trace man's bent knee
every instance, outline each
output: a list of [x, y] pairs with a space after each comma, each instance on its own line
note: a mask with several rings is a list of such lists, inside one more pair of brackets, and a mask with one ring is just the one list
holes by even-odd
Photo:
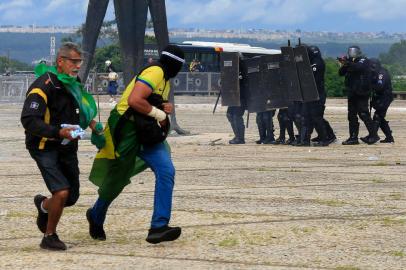
[[65, 203], [65, 207], [73, 206], [78, 201], [79, 197], [79, 193], [78, 192], [74, 193], [76, 192], [70, 192], [70, 193]]

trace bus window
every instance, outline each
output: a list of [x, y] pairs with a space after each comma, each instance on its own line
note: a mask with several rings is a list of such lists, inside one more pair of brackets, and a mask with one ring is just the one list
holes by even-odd
[[200, 59], [199, 59], [202, 65], [203, 65], [204, 71], [209, 72], [219, 72], [220, 70], [220, 63], [219, 54], [216, 52], [209, 52], [207, 53], [200, 53]]

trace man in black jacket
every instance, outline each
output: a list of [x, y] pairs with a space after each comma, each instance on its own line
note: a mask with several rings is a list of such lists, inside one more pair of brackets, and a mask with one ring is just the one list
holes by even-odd
[[[390, 128], [389, 123], [385, 118], [388, 109], [393, 100], [392, 87], [391, 78], [389, 72], [383, 67], [378, 59], [374, 58], [370, 59], [371, 75], [371, 87], [373, 92], [372, 95], [371, 105], [375, 110], [373, 117], [373, 120], [375, 123], [377, 131], [380, 127], [384, 134], [386, 138], [380, 141], [382, 143], [394, 143], [394, 139]], [[360, 139], [368, 143], [369, 138], [365, 137]]]
[[[79, 125], [82, 115], [81, 111], [82, 105], [78, 103], [72, 93], [66, 89], [66, 84], [59, 78], [70, 78], [75, 81], [82, 62], [81, 52], [78, 46], [72, 43], [65, 43], [59, 48], [54, 72], [46, 72], [35, 80], [28, 89], [21, 116], [21, 121], [25, 130], [26, 140], [26, 146], [31, 156], [36, 162], [48, 189], [53, 195], [49, 198], [39, 194], [34, 197], [34, 202], [38, 211], [37, 226], [44, 235], [40, 245], [41, 248], [52, 250], [66, 250], [66, 245], [61, 241], [56, 233], [56, 228], [64, 208], [75, 204], [79, 197], [79, 171], [77, 154], [78, 146], [77, 137], [73, 134], [77, 127], [69, 127], [61, 128], [61, 124]], [[96, 124], [95, 120], [89, 119], [88, 124], [94, 131]]]
[[350, 137], [341, 144], [346, 145], [352, 145], [359, 144], [358, 138], [359, 128], [358, 116], [364, 123], [369, 133], [367, 144], [373, 144], [380, 140], [377, 134], [375, 125], [370, 116], [368, 103], [370, 92], [370, 75], [369, 60], [363, 56], [359, 46], [349, 46], [347, 57], [340, 62], [342, 66], [339, 68], [339, 76], [345, 76], [345, 85], [347, 89], [348, 101], [348, 116]]
[[324, 79], [325, 73], [325, 63], [321, 55], [320, 49], [316, 46], [308, 46], [307, 49], [310, 62], [314, 77], [317, 87], [319, 98], [319, 100], [315, 101], [309, 103], [309, 109], [310, 119], [311, 124], [315, 129], [318, 135], [317, 140], [314, 145], [317, 146], [326, 146], [336, 140], [336, 137], [328, 121], [324, 119], [324, 115], [326, 99], [326, 95]]

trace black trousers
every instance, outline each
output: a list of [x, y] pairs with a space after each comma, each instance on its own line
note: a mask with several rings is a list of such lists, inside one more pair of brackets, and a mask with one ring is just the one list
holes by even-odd
[[369, 110], [368, 102], [369, 98], [368, 96], [352, 95], [348, 97], [348, 115], [349, 127], [350, 137], [357, 137], [359, 130], [359, 124], [358, 117], [364, 122], [370, 134], [373, 129], [372, 120]]

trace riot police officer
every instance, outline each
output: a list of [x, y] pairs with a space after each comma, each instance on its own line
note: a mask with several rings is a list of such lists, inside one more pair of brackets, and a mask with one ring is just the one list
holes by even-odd
[[241, 106], [229, 106], [226, 113], [228, 121], [229, 121], [232, 128], [234, 134], [234, 138], [229, 141], [229, 144], [245, 144], [245, 128], [243, 118], [244, 112], [246, 107], [242, 104]]
[[361, 49], [357, 46], [350, 46], [348, 49], [347, 57], [340, 61], [341, 65], [339, 72], [339, 76], [345, 76], [345, 85], [347, 90], [348, 102], [348, 111], [349, 131], [350, 137], [341, 144], [346, 145], [352, 145], [359, 144], [358, 138], [359, 130], [358, 116], [364, 123], [369, 133], [367, 143], [372, 144], [376, 143], [379, 139], [375, 125], [371, 118], [368, 107], [368, 103], [370, 92], [370, 77], [369, 60], [362, 55]]
[[[393, 99], [391, 78], [389, 72], [383, 67], [378, 59], [372, 58], [370, 59], [371, 77], [371, 87], [373, 92], [372, 95], [371, 105], [375, 110], [373, 117], [373, 121], [375, 122], [377, 131], [380, 127], [386, 137], [385, 139], [380, 141], [382, 143], [393, 143], [394, 139], [392, 135], [392, 132], [389, 126], [389, 122], [385, 118], [387, 111]], [[365, 137], [360, 139], [367, 142], [370, 140]]]
[[242, 73], [243, 67], [242, 55], [241, 54], [239, 59], [240, 71], [239, 79], [240, 87], [240, 106], [228, 106], [226, 115], [228, 120], [232, 128], [234, 134], [234, 138], [229, 141], [229, 144], [245, 144], [245, 129], [243, 117], [244, 113], [246, 109], [245, 87], [245, 83], [244, 76]]
[[317, 87], [319, 98], [319, 100], [310, 102], [308, 106], [309, 108], [310, 120], [311, 124], [315, 129], [318, 135], [314, 145], [317, 146], [326, 146], [336, 140], [336, 137], [328, 121], [324, 119], [324, 115], [326, 99], [326, 94], [324, 82], [325, 68], [325, 63], [321, 55], [320, 49], [316, 46], [308, 46], [307, 50], [310, 62], [314, 77]]

